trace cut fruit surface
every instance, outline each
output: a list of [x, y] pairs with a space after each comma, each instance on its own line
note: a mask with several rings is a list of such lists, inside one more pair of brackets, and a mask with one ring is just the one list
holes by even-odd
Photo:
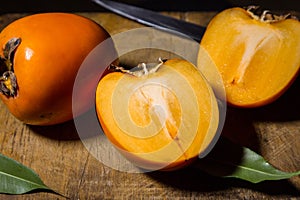
[[219, 114], [217, 102], [213, 92], [205, 79], [197, 68], [186, 60], [173, 59], [165, 62], [155, 72], [140, 76], [139, 77], [131, 74], [120, 72], [113, 72], [105, 76], [98, 84], [96, 95], [96, 108], [98, 117], [102, 127], [106, 135], [109, 139], [120, 151], [129, 160], [139, 167], [151, 170], [168, 170], [178, 168], [187, 165], [196, 158], [201, 152], [205, 151], [214, 137], [217, 131], [219, 119]]
[[[201, 42], [201, 47], [207, 51], [218, 68], [222, 76], [226, 91], [227, 100], [229, 104], [241, 107], [255, 107], [265, 105], [274, 101], [288, 88], [295, 78], [298, 73], [300, 65], [300, 22], [295, 19], [288, 19], [287, 16], [275, 16], [269, 13], [265, 12], [260, 16], [256, 16], [248, 10], [240, 8], [232, 8], [224, 11], [215, 16], [208, 25], [207, 30]], [[200, 51], [198, 56], [200, 60], [203, 52]]]

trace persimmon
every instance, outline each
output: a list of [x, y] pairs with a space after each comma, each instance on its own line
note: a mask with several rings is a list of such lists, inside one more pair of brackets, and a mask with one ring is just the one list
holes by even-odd
[[186, 166], [196, 159], [198, 155], [206, 151], [216, 136], [219, 120], [219, 111], [215, 95], [208, 83], [197, 67], [185, 60], [179, 59], [171, 59], [157, 64], [141, 64], [137, 67], [127, 70], [117, 66], [113, 66], [114, 71], [108, 74], [101, 79], [96, 90], [96, 110], [98, 118], [104, 132], [113, 145], [121, 152], [121, 154], [135, 165], [146, 170], [172, 170]]
[[[238, 8], [238, 7], [227, 9], [216, 15], [210, 22], [200, 44], [202, 48], [206, 50], [217, 67], [223, 79], [226, 91], [227, 100], [230, 105], [241, 107], [256, 107], [265, 105], [273, 102], [285, 92], [295, 79], [298, 74], [300, 65], [300, 22], [290, 15], [275, 15], [268, 11], [259, 11], [259, 9], [251, 6], [247, 9]], [[201, 59], [203, 51], [199, 51], [198, 59], [201, 65], [205, 66], [205, 60]]]
[[[40, 13], [26, 16], [13, 22], [4, 28], [0, 34], [1, 60], [1, 64], [0, 97], [11, 113], [20, 120], [27, 124], [40, 125], [47, 125], [61, 123], [69, 120], [73, 118], [72, 109], [72, 95], [73, 85], [77, 72], [85, 58], [93, 48], [106, 39], [110, 37], [109, 33], [101, 26], [88, 18], [79, 15], [68, 13]], [[82, 105], [79, 109], [78, 113], [83, 112], [93, 105]], [[86, 79], [86, 85], [90, 85], [92, 80]], [[92, 94], [87, 94], [86, 99], [93, 98]], [[94, 84], [96, 89], [98, 79], [96, 79]]]

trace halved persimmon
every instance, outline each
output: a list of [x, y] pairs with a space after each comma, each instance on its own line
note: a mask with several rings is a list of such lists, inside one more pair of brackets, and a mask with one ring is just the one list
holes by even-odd
[[[72, 95], [73, 85], [78, 71], [83, 61], [90, 51], [110, 35], [102, 27], [91, 20], [82, 16], [69, 13], [43, 13], [26, 16], [13, 22], [3, 29], [0, 35], [1, 59], [1, 78], [0, 97], [12, 114], [24, 123], [36, 125], [49, 125], [64, 122], [73, 118], [72, 109]], [[96, 89], [99, 78], [97, 74], [93, 78], [85, 79], [85, 83], [89, 88], [92, 81]], [[82, 113], [94, 105], [82, 103], [77, 113]], [[89, 93], [85, 92], [87, 101], [93, 99], [94, 93]], [[110, 51], [106, 49], [101, 56], [105, 57]], [[103, 67], [103, 72], [106, 66], [99, 66], [99, 68]]]
[[210, 86], [197, 67], [185, 60], [177, 59], [173, 59], [157, 64], [142, 64], [137, 67], [130, 70], [124, 70], [123, 68], [115, 67], [117, 71], [108, 74], [100, 80], [96, 92], [96, 109], [98, 118], [105, 133], [108, 138], [117, 149], [129, 160], [139, 167], [149, 170], [170, 170], [182, 167], [192, 162], [200, 154], [206, 151], [216, 136], [219, 120], [219, 113], [217, 101]]
[[[261, 12], [259, 15], [257, 7], [249, 7], [248, 9], [236, 8], [231, 8], [221, 12], [214, 17], [209, 24], [200, 45], [205, 49], [220, 71], [225, 86], [227, 99], [228, 103], [235, 106], [244, 107], [256, 107], [265, 105], [272, 102], [285, 92], [295, 78], [298, 73], [300, 65], [300, 22], [289, 15], [275, 15], [267, 11]], [[199, 51], [199, 63], [204, 66], [202, 55], [205, 51]]]

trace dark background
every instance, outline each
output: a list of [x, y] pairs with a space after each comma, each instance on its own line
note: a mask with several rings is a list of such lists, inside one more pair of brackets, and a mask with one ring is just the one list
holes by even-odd
[[[284, 10], [289, 10], [300, 11], [300, 0], [281, 0], [277, 1], [273, 0], [118, 0], [122, 2], [127, 3], [146, 8], [157, 11], [217, 11], [222, 10], [229, 7], [235, 6], [256, 5], [258, 4], [267, 9]], [[82, 12], [105, 11], [103, 8], [97, 5], [90, 0], [0, 0], [0, 13], [12, 13], [16, 12], [20, 13], [25, 12], [53, 12], [58, 11], [71, 12]]]
[[[7, 0], [0, 4], [0, 12], [21, 12], [56, 11], [104, 11], [104, 9], [96, 4], [90, 0]], [[168, 10], [180, 11], [189, 10], [217, 10], [229, 6], [228, 2], [220, 0], [120, 0], [118, 1], [150, 9], [159, 11]]]

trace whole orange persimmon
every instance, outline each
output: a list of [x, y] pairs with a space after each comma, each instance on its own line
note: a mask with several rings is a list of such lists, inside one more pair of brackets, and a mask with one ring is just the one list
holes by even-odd
[[[77, 72], [85, 58], [93, 48], [110, 36], [106, 30], [98, 24], [87, 18], [79, 15], [68, 13], [41, 13], [32, 15], [26, 16], [13, 22], [3, 29], [0, 35], [1, 72], [0, 87], [0, 97], [11, 113], [20, 120], [27, 124], [38, 125], [48, 125], [60, 123], [67, 121], [73, 118], [72, 109], [72, 91]], [[79, 108], [83, 111], [88, 109], [86, 104]], [[88, 96], [85, 98], [93, 98]]]

